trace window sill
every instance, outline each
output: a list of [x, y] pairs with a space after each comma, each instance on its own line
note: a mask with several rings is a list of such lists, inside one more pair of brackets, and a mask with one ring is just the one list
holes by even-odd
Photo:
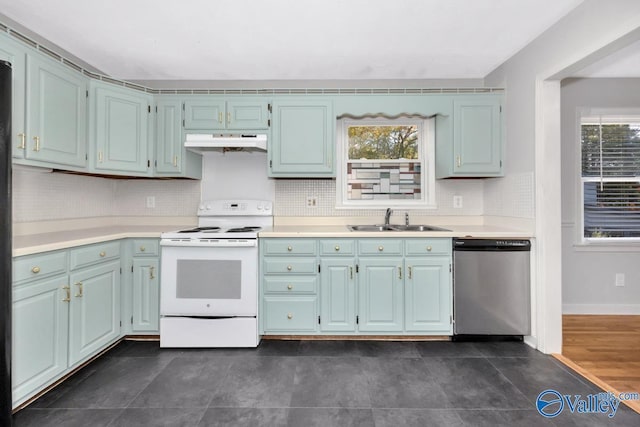
[[632, 242], [602, 242], [576, 243], [572, 246], [576, 252], [640, 252], [640, 239]]

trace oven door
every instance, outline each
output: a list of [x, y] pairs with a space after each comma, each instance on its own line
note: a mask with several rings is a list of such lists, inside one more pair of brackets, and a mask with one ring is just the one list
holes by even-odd
[[219, 241], [213, 243], [189, 245], [184, 242], [168, 242], [162, 241], [161, 270], [161, 316], [257, 316], [257, 307], [258, 279], [257, 275], [258, 253], [257, 240], [246, 240], [238, 242]]

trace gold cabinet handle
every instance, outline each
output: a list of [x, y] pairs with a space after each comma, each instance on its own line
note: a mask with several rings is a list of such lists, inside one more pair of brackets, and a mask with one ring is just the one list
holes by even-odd
[[293, 318], [293, 314], [292, 313], [288, 313], [287, 316], [288, 319], [292, 319]]
[[61, 300], [64, 302], [69, 302], [71, 301], [70, 296], [70, 286], [64, 285], [62, 288], [65, 292], [66, 295], [64, 299]]
[[33, 150], [33, 151], [38, 152], [40, 151], [40, 139], [38, 136], [34, 136], [33, 139], [35, 143]]
[[292, 290], [293, 288], [293, 287], [290, 283], [287, 287], [288, 290]]
[[100, 258], [101, 257], [105, 257], [106, 256], [106, 252], [103, 251], [99, 253]]
[[103, 153], [104, 152], [100, 151], [98, 153], [98, 162], [102, 163], [103, 161]]
[[155, 267], [151, 266], [149, 270], [149, 278], [151, 279], [155, 279]]
[[231, 122], [231, 112], [227, 112], [227, 124], [230, 124]]
[[292, 266], [290, 265], [288, 265], [287, 268], [288, 271], [291, 271], [292, 270]]
[[41, 271], [40, 267], [36, 266], [34, 266], [31, 270], [32, 273], [36, 274], [40, 272]]
[[287, 251], [291, 252], [293, 248], [291, 247], [293, 246], [288, 246], [287, 249]]
[[78, 293], [75, 294], [75, 297], [82, 297], [83, 295], [83, 284], [82, 282], [78, 282], [73, 285], [78, 286]]
[[219, 112], [218, 119], [219, 123], [223, 123], [223, 113], [221, 112]]
[[147, 249], [143, 246], [139, 246], [141, 247], [139, 248], [141, 252], [143, 252]]
[[383, 251], [384, 250], [383, 246], [379, 246], [378, 249], [379, 251]]
[[408, 279], [412, 279], [412, 267], [410, 266], [407, 267], [408, 273]]
[[334, 251], [340, 251], [340, 246], [336, 245], [334, 249], [336, 250]]
[[398, 275], [399, 279], [402, 279], [402, 267], [398, 267]]
[[353, 267], [351, 266], [349, 267], [350, 271], [350, 279], [353, 279]]
[[427, 246], [426, 249], [426, 250], [430, 252], [431, 250], [432, 252], [432, 247], [431, 246]]
[[458, 156], [456, 156], [456, 164], [458, 168], [461, 167], [461, 158], [458, 154]]
[[26, 134], [24, 133], [19, 133], [18, 136], [20, 139], [20, 143], [17, 148], [20, 149], [25, 149], [26, 147]]
[[178, 156], [174, 156], [173, 159], [173, 166], [176, 167], [178, 166]]

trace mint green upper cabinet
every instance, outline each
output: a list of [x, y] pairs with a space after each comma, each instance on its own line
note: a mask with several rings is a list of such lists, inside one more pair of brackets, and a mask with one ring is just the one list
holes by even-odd
[[182, 112], [182, 102], [178, 99], [158, 100], [156, 107], [156, 129], [155, 136], [156, 144], [155, 169], [157, 174], [181, 174], [183, 170], [184, 154], [181, 122]]
[[84, 76], [46, 58], [30, 54], [27, 59], [28, 68], [27, 93], [28, 128], [25, 155], [26, 159], [58, 165], [77, 167], [86, 167], [86, 102], [87, 80]]
[[150, 158], [148, 149], [149, 141], [148, 136], [149, 126], [150, 106], [153, 101], [151, 96], [136, 90], [124, 88], [101, 82], [91, 81], [91, 88], [92, 102], [91, 109], [92, 153], [94, 169], [102, 173], [121, 172], [145, 175], [149, 173]]
[[12, 156], [19, 159], [24, 158], [26, 145], [26, 126], [25, 115], [26, 111], [25, 107], [26, 85], [26, 53], [20, 45], [4, 35], [0, 35], [0, 60], [9, 61], [12, 65], [12, 135], [11, 139], [12, 143]]
[[[99, 350], [120, 337], [120, 260], [115, 260], [73, 272], [70, 277], [71, 295], [71, 301], [69, 321], [69, 365], [72, 366], [94, 354]], [[91, 246], [85, 250], [94, 250]]]
[[300, 98], [298, 99], [275, 100], [273, 104], [273, 124], [272, 139], [269, 144], [269, 177], [335, 177], [335, 161], [334, 156], [335, 136], [335, 120], [331, 101]]
[[369, 332], [401, 332], [403, 328], [403, 284], [402, 275], [403, 257], [382, 257], [380, 258], [359, 258], [358, 284], [359, 296], [359, 330]]
[[450, 316], [452, 311], [451, 303], [452, 299], [451, 290], [450, 257], [441, 257], [426, 256], [422, 257], [405, 257], [405, 269], [406, 273], [405, 286], [405, 330], [409, 332], [419, 332], [423, 331], [452, 333], [452, 326]]
[[52, 278], [38, 280], [19, 286], [14, 286], [13, 292], [12, 327], [12, 392], [13, 406], [15, 407], [26, 400], [43, 385], [61, 375], [67, 369], [68, 321], [69, 303], [67, 298], [68, 276], [65, 274]]
[[188, 130], [260, 130], [269, 128], [269, 105], [268, 101], [261, 99], [226, 100], [222, 98], [204, 97], [186, 99], [184, 103], [184, 128]]
[[479, 95], [453, 99], [453, 138], [436, 138], [436, 178], [463, 177], [494, 177], [503, 175], [502, 154], [502, 95]]
[[356, 328], [356, 306], [355, 265], [355, 260], [353, 257], [343, 258], [325, 258], [323, 257], [320, 262], [321, 267], [320, 282], [320, 314], [321, 318], [320, 327], [321, 331], [326, 332], [330, 331], [353, 332]]

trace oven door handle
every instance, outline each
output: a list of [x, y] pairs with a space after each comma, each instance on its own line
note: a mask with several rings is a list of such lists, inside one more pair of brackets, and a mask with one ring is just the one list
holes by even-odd
[[232, 239], [228, 240], [206, 239], [195, 240], [169, 239], [162, 239], [160, 243], [161, 246], [174, 247], [257, 247], [257, 239], [249, 239], [245, 240], [243, 239], [236, 240]]

